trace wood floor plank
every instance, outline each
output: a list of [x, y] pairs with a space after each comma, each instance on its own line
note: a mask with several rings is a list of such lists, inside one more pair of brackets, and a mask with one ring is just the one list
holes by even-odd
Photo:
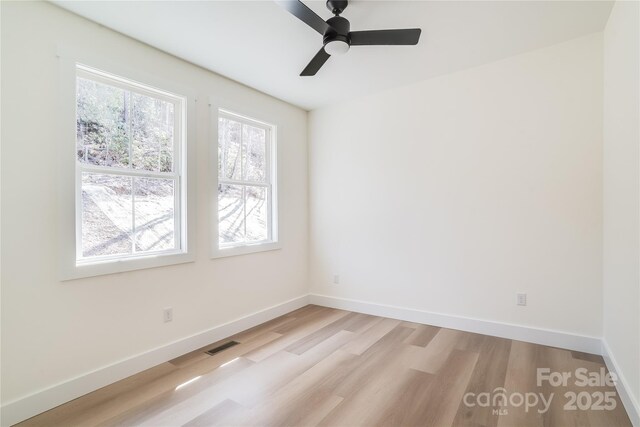
[[251, 408], [259, 404], [262, 398], [273, 393], [344, 344], [353, 334], [346, 331], [340, 331], [317, 346], [316, 351], [299, 356], [284, 351], [280, 351], [244, 370], [232, 378], [198, 393], [140, 424], [144, 426], [160, 425], [164, 423], [171, 425], [183, 425], [197, 418], [206, 412], [212, 407], [229, 398], [247, 408]]
[[283, 350], [296, 354], [301, 354], [312, 348], [319, 343], [341, 330], [348, 330], [361, 322], [360, 314], [356, 313], [348, 313], [348, 314], [321, 328], [300, 338], [288, 346]]
[[435, 380], [435, 375], [412, 369], [408, 369], [404, 374], [406, 378], [403, 382], [403, 386], [390, 399], [384, 409], [379, 415], [376, 425], [393, 427], [400, 426], [423, 426], [424, 409], [426, 404], [438, 394], [433, 388]]
[[429, 343], [421, 352], [421, 356], [417, 359], [415, 364], [411, 367], [418, 370], [429, 373], [437, 374], [439, 370], [449, 357], [455, 348], [457, 341], [463, 334], [459, 331], [444, 328], [439, 330]]
[[[508, 394], [513, 393], [525, 393], [533, 390], [537, 392], [536, 378], [532, 373], [532, 367], [536, 366], [536, 345], [517, 341], [512, 341], [511, 348], [504, 387]], [[525, 427], [534, 427], [543, 426], [544, 417], [536, 411], [528, 412], [523, 406], [515, 407], [508, 405], [502, 408], [507, 412], [498, 418], [498, 427], [509, 427], [515, 425]]]
[[[554, 394], [549, 411], [542, 414], [544, 425], [569, 425], [574, 422], [578, 425], [588, 425], [587, 421], [584, 417], [584, 413], [580, 412], [573, 414], [568, 411], [563, 411], [564, 401], [564, 393], [570, 389], [564, 386], [554, 387], [547, 382], [545, 382], [537, 389], [546, 395]], [[573, 359], [570, 351], [562, 349], [549, 347], [536, 347], [536, 361], [531, 370], [534, 377], [538, 367], [551, 367], [553, 371], [566, 372], [571, 371], [570, 367]]]
[[386, 319], [386, 318], [379, 321], [353, 339], [352, 341], [345, 346], [344, 350], [359, 355], [363, 353], [402, 322], [394, 319]]
[[[455, 349], [464, 350], [477, 351], [483, 344], [484, 338], [488, 336], [479, 334], [463, 331], [456, 331]], [[489, 337], [492, 338], [497, 338], [495, 337]]]
[[301, 355], [294, 355], [288, 352], [280, 352], [273, 356], [289, 355], [293, 356], [287, 359], [287, 363], [272, 363], [273, 366], [264, 366], [271, 358], [259, 363], [244, 375], [240, 376], [240, 380], [246, 377], [247, 384], [251, 384], [251, 391], [244, 387], [233, 386], [232, 390], [227, 389], [228, 396], [247, 407], [252, 407], [259, 403], [262, 398], [276, 392], [307, 370], [315, 365], [348, 342], [353, 337], [353, 333], [346, 331], [340, 331], [316, 346], [313, 352], [307, 352]]
[[[477, 395], [484, 392], [494, 392], [497, 388], [504, 388], [511, 347], [511, 340], [493, 337], [477, 335], [481, 338], [466, 345], [467, 349], [478, 353], [478, 360], [465, 392]], [[499, 415], [493, 413], [493, 407], [469, 407], [461, 401], [453, 425], [464, 427], [482, 426], [487, 427], [496, 427]]]
[[[350, 366], [345, 366], [346, 374], [341, 376], [334, 375], [326, 379], [336, 394], [347, 399], [355, 394], [370, 380], [379, 376], [382, 371], [396, 363], [402, 363], [402, 367], [405, 368], [412, 364], [419, 348], [412, 346], [402, 346], [402, 341], [408, 337], [414, 330], [404, 327], [398, 325], [379, 339], [358, 358], [352, 360]], [[399, 355], [409, 358], [397, 359]], [[341, 349], [346, 351], [349, 346], [347, 345]], [[406, 349], [405, 353], [400, 351]]]
[[380, 320], [380, 318], [375, 316], [370, 315], [361, 313], [355, 313], [359, 316], [347, 325], [343, 329], [351, 332], [358, 333], [362, 332], [366, 330], [372, 326]]
[[[354, 358], [352, 354], [337, 350], [288, 383], [258, 406], [252, 415], [252, 419], [256, 422], [265, 422], [269, 425], [316, 425], [341, 403], [343, 398], [334, 394], [332, 390], [323, 386], [324, 379], [333, 372], [337, 367]], [[281, 408], [290, 408], [282, 412]]]
[[304, 311], [299, 311], [297, 315], [293, 316], [295, 318], [295, 322], [281, 325], [275, 328], [274, 331], [281, 334], [287, 334], [292, 331], [298, 331], [301, 324], [302, 325], [311, 324], [319, 320], [325, 319], [329, 316], [338, 315], [336, 318], [340, 317], [339, 313], [346, 315], [350, 313], [344, 311], [331, 308], [316, 306], [308, 306], [309, 308]]
[[233, 340], [239, 342], [246, 342], [251, 340], [263, 334], [270, 332], [275, 332], [275, 330], [289, 324], [296, 322], [298, 318], [287, 316], [281, 316], [273, 320], [241, 332], [228, 338], [228, 340]]
[[[390, 401], [404, 390], [407, 382], [407, 374], [410, 370], [407, 362], [415, 356], [417, 349], [412, 346], [402, 346], [393, 352], [387, 353], [384, 358], [378, 358], [376, 366], [377, 374], [369, 376], [358, 375], [358, 387], [350, 387], [346, 390], [339, 386], [335, 393], [345, 398], [319, 425], [324, 426], [349, 425], [376, 425], [387, 410]], [[400, 328], [406, 331], [406, 328]]]
[[422, 347], [426, 347], [437, 334], [440, 330], [440, 328], [428, 325], [415, 324], [415, 332], [411, 335], [405, 341], [406, 344], [418, 346]]
[[[605, 367], [601, 357], [583, 353], [345, 311], [310, 305], [228, 338], [241, 343], [212, 356], [203, 353], [212, 345], [199, 349], [82, 397], [24, 422], [20, 426], [68, 427], [73, 426], [258, 426], [391, 426], [442, 427], [446, 426], [483, 427], [542, 426], [631, 427], [630, 421], [617, 395], [615, 409], [608, 411], [584, 410], [564, 411], [564, 392], [616, 392], [612, 386], [581, 387], [571, 384], [559, 387], [536, 383], [536, 369], [545, 367], [553, 371], [575, 371], [578, 367], [594, 374]], [[507, 404], [500, 415], [490, 407], [465, 404], [464, 396], [494, 391], [503, 386], [507, 394], [532, 392], [557, 395], [545, 413]]]
[[241, 357], [221, 367], [203, 375], [195, 381], [180, 388], [180, 383], [171, 389], [148, 400], [118, 415], [98, 424], [100, 427], [113, 426], [127, 426], [140, 425], [151, 419], [158, 419], [160, 414], [201, 392], [209, 389], [227, 379], [232, 377], [239, 372], [253, 365], [255, 363]]
[[260, 347], [245, 356], [253, 361], [258, 362], [280, 351], [284, 350], [289, 346], [300, 339], [315, 332], [349, 314], [349, 312], [338, 310], [330, 310], [330, 311], [318, 313], [307, 317], [304, 321], [296, 322], [296, 329], [287, 329], [285, 333], [281, 327], [273, 331], [282, 334], [280, 338]]
[[[184, 427], [204, 427], [220, 425], [220, 420], [225, 419], [232, 413], [238, 413], [245, 410], [241, 405], [229, 399], [227, 399], [215, 405], [210, 409], [185, 424]], [[231, 426], [236, 424], [227, 422], [223, 425]]]
[[[262, 393], [267, 391], [271, 385], [279, 380], [278, 374], [286, 371], [286, 367], [294, 363], [297, 356], [286, 352], [279, 352], [259, 363], [255, 364], [229, 380], [196, 393], [180, 403], [167, 408], [162, 412], [140, 424], [144, 426], [171, 425], [183, 425], [199, 417], [215, 406], [228, 399], [242, 405], [241, 399], [244, 391], [248, 394], [245, 400], [253, 401]], [[269, 376], [269, 372], [274, 372], [274, 377]]]
[[309, 304], [303, 307], [302, 307], [284, 315], [283, 317], [292, 317], [300, 319], [309, 314], [320, 312], [327, 312], [334, 309], [313, 304]]
[[322, 419], [338, 405], [344, 399], [332, 393], [330, 389], [323, 387], [323, 380], [339, 366], [345, 362], [358, 357], [351, 354], [338, 350], [328, 356], [269, 395], [263, 395], [264, 399], [254, 408], [239, 406], [223, 415], [218, 415], [214, 418], [206, 413], [196, 419], [199, 423], [206, 419], [212, 425], [240, 425], [244, 426], [263, 425], [314, 425]]
[[448, 426], [452, 425], [458, 411], [459, 403], [462, 399], [475, 368], [478, 358], [478, 353], [456, 349], [451, 352], [448, 357], [446, 362], [439, 371], [434, 380], [433, 388], [434, 392], [433, 398], [428, 401], [424, 406], [416, 408], [416, 412], [414, 416], [414, 425], [418, 420], [422, 420], [426, 426]]
[[293, 426], [318, 426], [326, 416], [343, 402], [343, 398], [332, 394], [317, 393], [308, 399], [301, 402], [299, 407], [295, 410], [288, 413], [281, 423], [277, 423], [272, 425]]

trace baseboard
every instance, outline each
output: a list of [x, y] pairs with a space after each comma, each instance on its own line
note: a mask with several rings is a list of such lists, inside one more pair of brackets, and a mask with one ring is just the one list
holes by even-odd
[[309, 302], [313, 304], [402, 320], [476, 333], [511, 339], [595, 354], [601, 354], [602, 347], [600, 338], [573, 334], [559, 331], [535, 328], [518, 325], [436, 313], [401, 307], [343, 298], [314, 294], [309, 294]]
[[9, 426], [24, 420], [88, 393], [169, 360], [270, 320], [304, 306], [308, 304], [308, 295], [304, 295], [279, 304], [253, 313], [183, 339], [162, 346], [117, 362], [18, 399], [5, 403], [1, 408], [1, 426]]
[[606, 340], [602, 338], [602, 356], [609, 371], [613, 372], [617, 375], [618, 379], [616, 386], [617, 392], [634, 427], [640, 427], [640, 402], [638, 402], [638, 398], [633, 396], [628, 387], [625, 375], [618, 364]]

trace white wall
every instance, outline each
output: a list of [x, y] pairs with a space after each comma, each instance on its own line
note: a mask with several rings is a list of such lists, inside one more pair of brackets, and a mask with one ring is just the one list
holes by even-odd
[[640, 76], [639, 41], [640, 9], [638, 1], [617, 1], [614, 6], [604, 33], [604, 240], [603, 286], [604, 306], [604, 339], [609, 351], [625, 381], [631, 398], [635, 402], [636, 412], [640, 414], [640, 207], [640, 118], [639, 80]]
[[[7, 402], [120, 360], [199, 332], [239, 317], [307, 293], [307, 175], [306, 112], [297, 108], [170, 56], [49, 4], [40, 2], [2, 2], [2, 329], [2, 402]], [[205, 96], [211, 95], [250, 107], [252, 111], [267, 111], [279, 127], [280, 232], [283, 248], [277, 251], [215, 260], [209, 259], [209, 217], [208, 110], [205, 98], [198, 109], [197, 152], [197, 261], [193, 263], [58, 283], [56, 148], [60, 146], [56, 133], [58, 74], [56, 51], [58, 45], [93, 50], [96, 54], [179, 83]], [[168, 306], [174, 307], [174, 321], [167, 324], [162, 323], [161, 309]]]
[[[310, 166], [310, 258], [311, 292], [319, 294], [600, 337], [602, 321], [602, 34], [596, 34], [475, 68], [312, 112], [309, 119]], [[516, 307], [516, 295], [520, 291], [528, 293], [528, 307]], [[340, 274], [340, 285], [332, 284], [333, 274]]]

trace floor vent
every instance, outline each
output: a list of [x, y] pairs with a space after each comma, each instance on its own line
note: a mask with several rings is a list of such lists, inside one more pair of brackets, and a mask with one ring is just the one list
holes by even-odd
[[230, 341], [228, 342], [223, 344], [219, 346], [206, 351], [206, 353], [210, 355], [214, 355], [229, 348], [239, 344], [239, 342], [234, 341]]

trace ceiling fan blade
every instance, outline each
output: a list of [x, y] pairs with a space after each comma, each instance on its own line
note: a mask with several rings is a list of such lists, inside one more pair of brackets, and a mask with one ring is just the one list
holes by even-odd
[[276, 0], [276, 3], [305, 23], [322, 35], [329, 29], [332, 28], [324, 20], [299, 0]]
[[311, 76], [315, 75], [324, 64], [328, 60], [330, 56], [324, 49], [324, 47], [322, 47], [310, 62], [301, 73], [300, 76]]
[[417, 28], [415, 29], [398, 29], [382, 30], [360, 31], [354, 31], [349, 33], [352, 46], [363, 45], [416, 45], [420, 39], [421, 29]]

